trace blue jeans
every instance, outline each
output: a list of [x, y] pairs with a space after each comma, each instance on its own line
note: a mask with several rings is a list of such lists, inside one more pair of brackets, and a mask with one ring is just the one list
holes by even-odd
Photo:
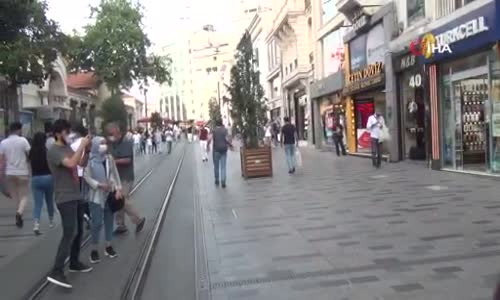
[[295, 154], [296, 147], [295, 144], [285, 144], [284, 147], [286, 156], [287, 164], [290, 172], [291, 171], [295, 168], [296, 165]]
[[32, 179], [31, 184], [34, 202], [33, 217], [35, 221], [39, 221], [41, 216], [42, 206], [43, 208], [44, 198], [47, 205], [47, 209], [49, 217], [52, 220], [54, 216], [54, 203], [53, 199], [54, 181], [52, 175], [41, 175], [39, 176], [33, 176]]
[[[214, 151], [213, 153], [214, 171], [215, 181], [219, 183], [219, 178], [223, 184], [226, 182], [226, 168], [227, 156], [227, 152], [220, 152]], [[220, 178], [219, 175], [219, 166], [220, 168]]]
[[113, 225], [114, 221], [113, 214], [109, 208], [107, 204], [103, 208], [100, 204], [89, 202], [91, 217], [92, 225], [91, 223], [91, 228], [92, 244], [97, 245], [100, 239], [100, 231], [104, 222], [104, 228], [105, 238], [106, 242], [110, 242], [112, 238], [113, 232]]

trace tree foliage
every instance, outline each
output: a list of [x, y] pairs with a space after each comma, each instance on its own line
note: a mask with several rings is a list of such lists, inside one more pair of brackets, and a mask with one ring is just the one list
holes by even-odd
[[157, 128], [158, 129], [163, 127], [163, 120], [160, 114], [161, 113], [155, 112], [154, 111], [151, 115], [150, 120], [151, 118], [151, 124], [153, 128]]
[[151, 43], [143, 28], [141, 8], [139, 4], [132, 4], [130, 0], [101, 0], [100, 6], [92, 8], [92, 14], [95, 19], [95, 23], [86, 27], [84, 36], [73, 36], [70, 41], [71, 47], [69, 55], [72, 71], [94, 71], [100, 80], [101, 78], [115, 94], [122, 88], [130, 88], [136, 81], [141, 85], [147, 85], [148, 77], [159, 83], [171, 83], [171, 75], [169, 69], [171, 61], [168, 57], [157, 56], [148, 53]]
[[219, 103], [218, 102], [215, 98], [211, 98], [209, 102], [209, 116], [211, 121], [214, 122], [215, 122], [222, 119], [222, 116]]
[[114, 95], [104, 101], [102, 105], [100, 114], [103, 120], [103, 125], [113, 122], [119, 123], [121, 130], [126, 130], [128, 121], [128, 113], [125, 105], [123, 101], [119, 95]]
[[43, 85], [45, 79], [49, 76], [52, 69], [52, 64], [56, 59], [59, 51], [64, 51], [66, 38], [60, 31], [57, 23], [46, 16], [47, 8], [47, 3], [43, 0], [32, 0], [28, 1], [12, 0], [2, 0], [0, 3], [0, 74], [4, 75], [13, 87], [19, 84], [33, 83], [39, 85]]
[[258, 147], [258, 130], [266, 124], [266, 111], [267, 109], [263, 100], [264, 92], [260, 82], [260, 75], [258, 70], [256, 70], [254, 62], [254, 54], [251, 37], [248, 31], [246, 31], [238, 44], [235, 57], [236, 63], [231, 69], [231, 76], [229, 90], [230, 95], [231, 113], [235, 129], [242, 134], [244, 146], [250, 148], [254, 148]]

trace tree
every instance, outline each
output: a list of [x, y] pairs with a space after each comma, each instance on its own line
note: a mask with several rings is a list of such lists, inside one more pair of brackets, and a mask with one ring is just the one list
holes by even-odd
[[153, 112], [150, 119], [152, 127], [155, 128], [159, 129], [159, 128], [163, 127], [163, 120], [159, 112]]
[[8, 84], [7, 91], [7, 100], [3, 107], [17, 114], [18, 110], [17, 103], [17, 85], [33, 83], [41, 86], [50, 75], [52, 70], [52, 64], [57, 58], [58, 52], [66, 50], [65, 44], [66, 38], [60, 31], [57, 23], [46, 16], [47, 4], [44, 0], [21, 1], [17, 0], [2, 0], [0, 4], [0, 75], [5, 76]]
[[267, 109], [263, 100], [264, 92], [259, 80], [260, 76], [259, 71], [255, 69], [253, 49], [251, 37], [248, 31], [246, 31], [237, 46], [235, 58], [237, 63], [231, 69], [231, 76], [229, 89], [230, 97], [229, 101], [231, 104], [231, 115], [234, 123], [233, 125], [236, 130], [242, 134], [243, 142], [245, 147], [252, 148], [258, 147], [258, 130], [267, 123], [266, 114]]
[[168, 57], [162, 57], [147, 53], [151, 43], [143, 29], [142, 22], [143, 15], [139, 4], [133, 4], [128, 0], [101, 0], [100, 6], [92, 8], [92, 14], [96, 19], [95, 24], [86, 27], [84, 36], [73, 36], [70, 41], [71, 47], [69, 55], [72, 71], [93, 71], [99, 79], [105, 82], [113, 94], [117, 94], [123, 88], [130, 88], [136, 81], [142, 86], [147, 86], [148, 77], [159, 83], [171, 83], [171, 75], [169, 69], [171, 61]]
[[211, 121], [214, 122], [215, 122], [222, 119], [222, 116], [219, 103], [218, 102], [215, 98], [211, 98], [209, 102], [209, 116]]
[[128, 113], [124, 103], [120, 96], [114, 95], [106, 100], [102, 104], [100, 113], [103, 120], [103, 124], [104, 126], [109, 123], [114, 122], [119, 123], [121, 130], [125, 131], [127, 129], [128, 117]]

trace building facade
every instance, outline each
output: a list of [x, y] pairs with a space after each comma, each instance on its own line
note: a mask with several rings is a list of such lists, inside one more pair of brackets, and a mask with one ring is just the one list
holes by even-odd
[[[271, 107], [271, 116], [281, 118], [288, 115], [297, 128], [299, 139], [303, 141], [313, 141], [314, 130], [311, 125], [314, 121], [313, 111], [309, 97], [309, 89], [312, 78], [313, 46], [312, 10], [310, 1], [298, 1], [286, 0], [284, 1], [275, 1], [273, 8], [275, 14], [272, 22], [272, 26], [267, 38], [269, 62], [269, 72], [267, 76], [268, 84], [270, 84], [272, 101], [281, 98], [282, 108]], [[280, 89], [279, 95], [275, 87]]]
[[314, 133], [313, 142], [317, 148], [333, 145], [333, 135], [334, 125], [338, 121], [345, 129], [346, 125], [346, 104], [342, 95], [342, 90], [344, 86], [344, 74], [343, 70], [344, 62], [344, 49], [343, 36], [345, 32], [344, 24], [345, 20], [344, 15], [337, 10], [336, 3], [332, 1], [317, 0], [312, 2], [313, 46], [314, 55], [312, 68], [313, 72], [313, 81], [311, 85], [309, 97], [311, 101], [314, 118]]

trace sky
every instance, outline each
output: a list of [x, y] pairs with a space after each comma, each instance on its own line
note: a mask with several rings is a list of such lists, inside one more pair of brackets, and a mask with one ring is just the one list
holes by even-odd
[[[242, 1], [259, 1], [256, 0], [146, 0], [131, 0], [138, 1], [144, 8], [144, 16], [143, 20], [146, 31], [155, 49], [173, 43], [177, 39], [185, 35], [186, 31], [190, 31], [201, 28], [206, 24], [213, 24], [218, 31], [231, 30], [231, 24], [236, 18], [235, 16]], [[78, 32], [82, 32], [84, 26], [92, 22], [90, 15], [90, 7], [99, 5], [100, 0], [48, 0], [49, 8], [48, 14], [50, 18], [58, 22], [64, 33], [72, 33], [74, 29]], [[148, 99], [159, 99], [160, 93], [158, 86], [152, 86], [148, 95]], [[140, 99], [144, 99], [137, 87], [131, 88], [131, 93]]]

